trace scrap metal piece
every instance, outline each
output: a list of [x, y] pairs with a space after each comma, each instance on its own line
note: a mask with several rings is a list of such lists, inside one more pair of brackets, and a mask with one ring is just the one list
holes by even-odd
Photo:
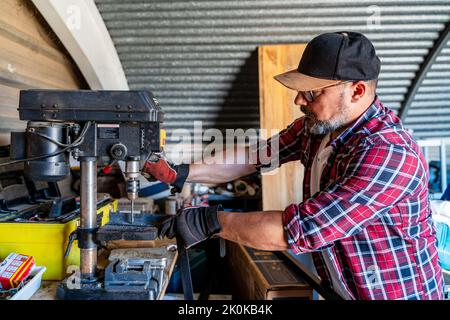
[[106, 224], [104, 227], [100, 228], [96, 235], [97, 241], [102, 241], [127, 240], [153, 240], [157, 238], [158, 234], [158, 229], [155, 227], [148, 226], [124, 225], [120, 225]]
[[133, 259], [145, 259], [149, 260], [154, 259], [168, 259], [168, 249], [164, 246], [165, 247], [145, 248], [137, 248], [115, 249], [111, 250], [108, 259], [110, 261], [118, 260]]
[[128, 212], [119, 212], [110, 214], [110, 221], [97, 232], [97, 241], [127, 240], [155, 240], [158, 236], [158, 226], [166, 217], [163, 215], [159, 215], [151, 213], [145, 213], [143, 212], [134, 214], [134, 220], [132, 225], [128, 219]]

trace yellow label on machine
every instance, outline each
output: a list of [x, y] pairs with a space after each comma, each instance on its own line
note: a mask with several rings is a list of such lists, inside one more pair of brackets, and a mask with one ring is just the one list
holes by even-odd
[[160, 129], [160, 146], [163, 147], [165, 146], [166, 138], [166, 130], [164, 129]]

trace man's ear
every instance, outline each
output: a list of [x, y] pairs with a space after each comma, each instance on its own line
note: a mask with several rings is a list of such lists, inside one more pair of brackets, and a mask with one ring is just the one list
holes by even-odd
[[354, 103], [358, 102], [361, 99], [368, 93], [368, 89], [367, 84], [363, 81], [358, 81], [354, 83], [353, 83], [351, 88], [353, 89], [352, 98], [351, 102]]

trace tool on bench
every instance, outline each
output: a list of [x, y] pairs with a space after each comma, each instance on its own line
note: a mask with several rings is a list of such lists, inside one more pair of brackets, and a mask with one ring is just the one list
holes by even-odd
[[[134, 213], [134, 204], [139, 192], [139, 178], [141, 170], [141, 160], [146, 160], [152, 152], [161, 152], [160, 127], [163, 120], [163, 114], [157, 101], [149, 91], [75, 91], [53, 90], [25, 90], [20, 92], [19, 113], [20, 119], [28, 121], [26, 132], [12, 132], [11, 137], [11, 161], [0, 166], [21, 162], [25, 162], [24, 175], [35, 181], [58, 181], [63, 179], [70, 173], [69, 153], [80, 162], [81, 176], [80, 201], [80, 226], [71, 237], [72, 242], [76, 239], [80, 248], [80, 268], [81, 282], [79, 287], [74, 287], [66, 278], [58, 288], [58, 297], [64, 299], [123, 299], [129, 297], [136, 299], [148, 299], [155, 298], [155, 287], [149, 284], [140, 286], [138, 291], [126, 277], [150, 281], [149, 273], [157, 267], [155, 261], [140, 261], [140, 269], [145, 274], [135, 275], [136, 261], [116, 261], [102, 274], [97, 271], [97, 248], [100, 241], [108, 241], [112, 239], [142, 239], [151, 240], [157, 238], [160, 219], [149, 213]], [[125, 161], [124, 175], [127, 186], [127, 196], [131, 203], [130, 218], [124, 213], [111, 214], [109, 223], [99, 228], [97, 220], [97, 165], [106, 167], [117, 161]], [[119, 291], [114, 284], [118, 282], [125, 284]], [[188, 268], [181, 271], [189, 274]]]

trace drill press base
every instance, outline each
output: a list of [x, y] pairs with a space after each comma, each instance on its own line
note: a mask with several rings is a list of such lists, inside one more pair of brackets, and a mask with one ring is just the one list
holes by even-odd
[[74, 289], [73, 284], [67, 278], [60, 283], [57, 289], [57, 299], [60, 300], [156, 300], [154, 287], [144, 291], [134, 291], [132, 290], [128, 291], [108, 291], [104, 288], [102, 283], [98, 282], [91, 284], [81, 284], [80, 289]]
[[159, 257], [153, 258], [142, 258], [138, 257], [132, 258], [118, 258], [110, 257], [111, 261], [104, 272], [104, 277], [95, 280], [91, 282], [84, 282], [77, 278], [75, 274], [64, 280], [57, 289], [57, 298], [64, 300], [153, 300], [157, 299], [161, 292], [165, 280], [164, 271], [167, 261], [167, 254], [164, 254]]
[[[167, 248], [158, 255], [150, 256], [136, 249], [129, 254], [120, 250], [112, 250], [109, 257], [110, 262], [104, 271], [99, 273], [100, 277], [91, 282], [81, 280], [80, 275], [76, 273], [64, 280], [57, 289], [57, 298], [63, 300], [155, 300], [161, 292], [164, 281], [164, 271], [167, 261]], [[136, 220], [134, 224], [129, 224], [127, 214], [123, 212], [110, 213], [110, 222], [98, 230], [96, 234], [96, 241], [107, 242], [113, 240], [153, 240], [157, 238], [158, 232], [156, 225], [168, 217], [147, 213], [136, 214]]]

